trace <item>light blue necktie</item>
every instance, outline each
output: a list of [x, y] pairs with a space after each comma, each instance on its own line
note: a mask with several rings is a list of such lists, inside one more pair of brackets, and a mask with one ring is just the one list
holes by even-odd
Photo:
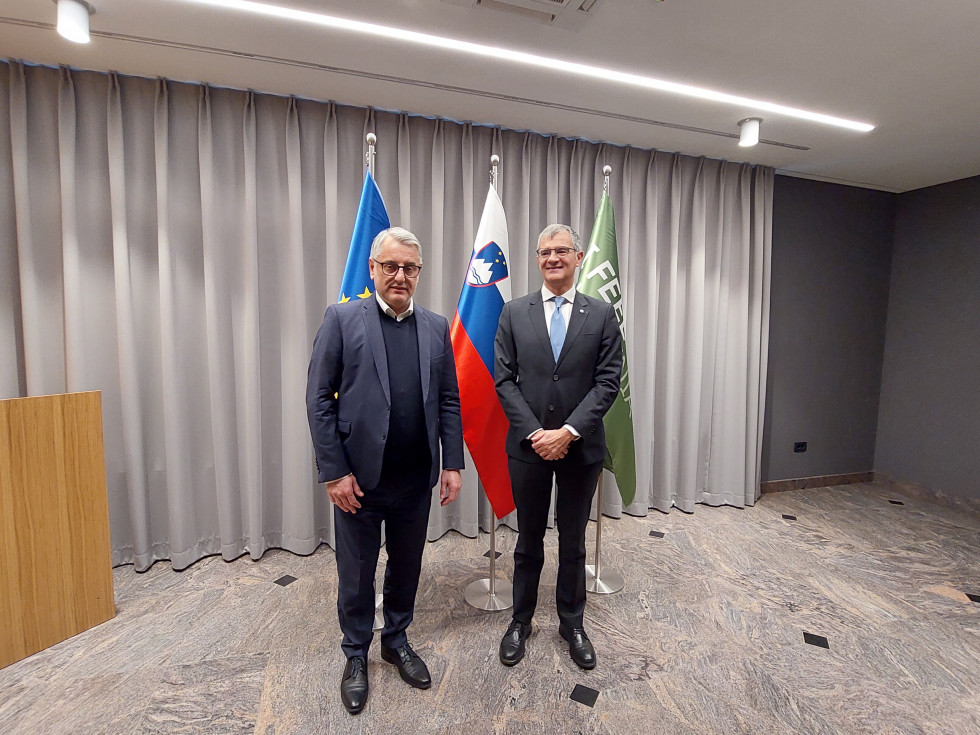
[[560, 354], [566, 334], [566, 325], [561, 313], [561, 307], [565, 300], [563, 296], [555, 296], [553, 299], [555, 305], [555, 309], [551, 319], [550, 338], [554, 357], [556, 364]]

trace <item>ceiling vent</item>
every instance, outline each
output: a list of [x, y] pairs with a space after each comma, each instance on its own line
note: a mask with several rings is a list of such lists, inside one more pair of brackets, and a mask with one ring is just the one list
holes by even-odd
[[452, 4], [482, 8], [499, 11], [521, 16], [529, 20], [565, 27], [579, 28], [605, 0], [443, 0]]

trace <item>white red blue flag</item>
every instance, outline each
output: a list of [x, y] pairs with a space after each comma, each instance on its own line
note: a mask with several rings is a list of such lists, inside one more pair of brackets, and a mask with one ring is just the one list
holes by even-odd
[[493, 373], [494, 339], [503, 305], [511, 296], [508, 266], [508, 235], [503, 207], [495, 189], [490, 186], [455, 316], [450, 330], [459, 384], [464, 438], [496, 517], [501, 519], [515, 509], [510, 482], [505, 444], [508, 422], [495, 393]]

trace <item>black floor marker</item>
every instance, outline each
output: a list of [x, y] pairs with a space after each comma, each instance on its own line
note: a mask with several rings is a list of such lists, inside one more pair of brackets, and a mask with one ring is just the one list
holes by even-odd
[[786, 514], [782, 514], [782, 518], [785, 520], [796, 521], [797, 517], [794, 515]]
[[[495, 559], [500, 557], [503, 553], [499, 551], [495, 551]], [[488, 550], [482, 555], [488, 558], [490, 557], [490, 550]]]
[[570, 696], [572, 700], [585, 705], [589, 707], [593, 707], [599, 694], [599, 691], [580, 684], [576, 684]]
[[804, 641], [808, 644], [824, 648], [829, 650], [829, 643], [827, 638], [823, 636], [804, 632]]
[[968, 598], [975, 603], [980, 603], [980, 594], [966, 593]]
[[890, 499], [887, 501], [891, 504], [896, 505], [904, 505], [904, 502], [902, 501]]
[[652, 531], [648, 534], [652, 537], [659, 538], [663, 538], [665, 537], [665, 533], [660, 531]]
[[275, 580], [274, 579], [275, 583], [279, 585], [284, 587], [298, 580], [296, 578], [287, 574]]

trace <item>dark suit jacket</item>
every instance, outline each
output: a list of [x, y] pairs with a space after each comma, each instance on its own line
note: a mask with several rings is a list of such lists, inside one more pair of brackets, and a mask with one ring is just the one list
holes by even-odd
[[[377, 300], [372, 298], [329, 305], [315, 339], [308, 373], [307, 408], [318, 468], [318, 482], [334, 480], [352, 472], [361, 488], [374, 488], [379, 481], [383, 454], [389, 426], [390, 396], [388, 365]], [[431, 463], [430, 487], [439, 479], [440, 443], [443, 457], [442, 467], [461, 470], [464, 466], [459, 393], [447, 319], [415, 304], [414, 311], [418, 335], [421, 384]]]
[[496, 391], [510, 425], [506, 441], [507, 455], [529, 462], [544, 461], [535, 453], [526, 437], [538, 428], [553, 429], [569, 424], [582, 435], [569, 446], [569, 457], [579, 457], [583, 463], [602, 461], [606, 455], [603, 417], [614, 401], [619, 390], [622, 366], [622, 341], [613, 307], [604, 301], [577, 293], [561, 353], [556, 364], [548, 334], [540, 290], [504, 304], [495, 338], [494, 367]]

